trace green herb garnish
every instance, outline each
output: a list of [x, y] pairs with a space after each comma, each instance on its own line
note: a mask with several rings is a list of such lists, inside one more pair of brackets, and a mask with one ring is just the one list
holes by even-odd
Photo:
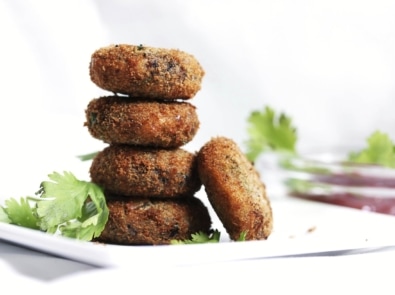
[[359, 152], [351, 152], [349, 155], [349, 160], [356, 163], [378, 164], [380, 165], [392, 168], [395, 168], [395, 146], [387, 134], [377, 131], [367, 138], [367, 147]]
[[0, 206], [0, 221], [46, 232], [54, 234], [59, 233], [64, 236], [87, 241], [99, 236], [103, 230], [107, 221], [109, 213], [104, 194], [101, 188], [94, 183], [78, 180], [72, 173], [66, 172], [63, 175], [55, 172], [49, 175], [50, 181], [45, 181], [41, 183], [39, 191], [35, 194], [39, 197], [30, 197], [20, 198], [19, 201], [14, 198], [5, 201], [5, 206]]
[[[276, 114], [272, 108], [267, 106], [261, 111], [253, 111], [248, 119], [248, 132], [249, 138], [246, 142], [247, 149], [246, 156], [253, 163], [260, 154], [267, 151], [284, 152], [292, 155], [297, 156], [296, 146], [297, 140], [296, 128], [292, 124], [291, 118], [284, 113]], [[356, 163], [367, 164], [376, 164], [391, 168], [395, 168], [395, 145], [391, 140], [388, 135], [377, 130], [369, 136], [367, 140], [367, 147], [360, 151], [356, 152], [350, 152], [346, 160]]]
[[191, 235], [191, 239], [187, 240], [172, 240], [171, 243], [172, 245], [187, 244], [192, 244], [211, 243], [218, 243], [220, 239], [220, 232], [217, 230], [215, 230], [208, 234], [207, 234], [201, 231]]
[[[171, 243], [173, 245], [188, 244], [192, 244], [213, 243], [219, 243], [221, 233], [216, 229], [207, 234], [202, 232], [201, 231], [191, 235], [191, 239], [183, 240], [172, 240]], [[247, 233], [248, 232], [245, 231], [241, 232], [240, 237], [236, 240], [239, 241], [245, 241]]]
[[295, 153], [297, 138], [296, 129], [292, 124], [290, 117], [283, 113], [277, 114], [275, 112], [272, 108], [266, 106], [262, 111], [253, 111], [248, 118], [248, 132], [249, 138], [246, 143], [247, 147], [246, 157], [253, 163], [261, 153], [268, 150]]
[[82, 161], [86, 161], [91, 160], [99, 153], [97, 152], [92, 152], [92, 153], [76, 156]]
[[246, 239], [247, 231], [243, 231], [242, 233], [241, 231], [239, 238], [238, 237], [237, 241], [246, 241]]

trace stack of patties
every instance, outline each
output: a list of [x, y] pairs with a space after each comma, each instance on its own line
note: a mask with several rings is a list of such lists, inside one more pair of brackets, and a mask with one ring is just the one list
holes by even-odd
[[128, 45], [113, 45], [96, 50], [92, 55], [90, 65], [90, 76], [92, 81], [101, 88], [115, 94], [91, 100], [86, 109], [86, 126], [93, 137], [109, 144], [93, 158], [90, 170], [91, 180], [104, 189], [110, 214], [105, 228], [98, 240], [107, 243], [134, 245], [146, 245], [169, 244], [171, 240], [189, 239], [191, 234], [201, 231], [209, 234], [211, 227], [211, 219], [207, 208], [195, 195], [202, 185], [197, 169], [197, 155], [181, 148], [193, 139], [199, 128], [199, 122], [195, 107], [186, 100], [193, 98], [200, 89], [204, 71], [196, 59], [189, 54], [178, 50]]

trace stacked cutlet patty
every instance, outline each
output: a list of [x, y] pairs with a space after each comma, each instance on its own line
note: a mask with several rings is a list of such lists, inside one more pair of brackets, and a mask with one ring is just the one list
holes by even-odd
[[127, 45], [112, 45], [98, 49], [92, 54], [90, 66], [90, 78], [97, 86], [115, 94], [94, 99], [87, 105], [85, 125], [93, 137], [109, 144], [93, 160], [90, 170], [91, 180], [104, 189], [110, 213], [108, 222], [98, 241], [109, 243], [133, 245], [144, 244], [169, 244], [171, 240], [189, 239], [192, 234], [200, 231], [209, 233], [211, 226], [211, 219], [205, 205], [194, 195], [202, 186], [197, 167], [197, 155], [181, 148], [193, 139], [199, 127], [199, 121], [194, 106], [186, 100], [193, 98], [200, 89], [204, 71], [194, 57], [179, 50]]

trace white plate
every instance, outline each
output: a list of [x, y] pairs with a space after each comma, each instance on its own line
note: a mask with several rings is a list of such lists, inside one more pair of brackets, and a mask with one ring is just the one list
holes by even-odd
[[78, 241], [3, 223], [0, 223], [0, 238], [20, 245], [55, 255], [101, 267], [116, 266], [124, 266], [141, 264], [166, 265], [190, 265], [217, 262], [264, 258], [330, 251], [345, 250], [343, 254], [362, 250], [367, 247], [386, 247], [395, 245], [395, 235], [392, 234], [395, 228], [395, 217], [391, 216], [361, 211], [348, 208], [289, 198], [272, 201], [274, 217], [274, 230], [268, 240], [262, 241], [238, 242], [230, 242], [218, 221], [214, 221], [213, 227], [221, 230], [224, 239], [218, 244], [180, 245], [158, 246], [120, 246]]

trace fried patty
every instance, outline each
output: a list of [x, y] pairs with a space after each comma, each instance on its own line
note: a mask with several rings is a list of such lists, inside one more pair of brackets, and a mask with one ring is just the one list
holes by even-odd
[[212, 206], [228, 233], [232, 240], [237, 240], [242, 232], [247, 232], [246, 240], [258, 240], [267, 239], [272, 230], [273, 223], [272, 210], [269, 199], [266, 194], [266, 189], [253, 165], [245, 156], [233, 140], [223, 137], [217, 137], [212, 139], [203, 146], [198, 153], [198, 171], [209, 200]]
[[93, 137], [110, 144], [115, 143], [154, 147], [159, 148], [172, 148], [179, 147], [186, 144], [193, 139], [199, 128], [199, 120], [194, 106], [188, 102], [168, 101], [131, 101], [127, 98], [119, 96], [108, 96], [95, 99], [89, 102], [86, 112], [86, 120], [85, 125]]
[[130, 97], [162, 99], [190, 99], [201, 89], [201, 82], [204, 75], [204, 70], [194, 56], [182, 51], [175, 49], [169, 49], [123, 44], [118, 45], [112, 45], [98, 49], [92, 55], [89, 70], [91, 79], [95, 84], [101, 88], [115, 93], [126, 94]]
[[185, 196], [191, 196], [201, 188], [201, 182], [197, 171], [196, 154], [192, 153], [180, 148], [174, 149], [158, 149], [137, 147], [128, 145], [110, 145], [94, 157], [90, 169], [90, 175], [92, 181], [111, 193], [127, 196], [166, 198]]
[[152, 245], [169, 244], [171, 240], [181, 240], [190, 239], [192, 234], [201, 231], [208, 234], [211, 228], [211, 220], [208, 210], [201, 200], [193, 196], [186, 198], [160, 199], [154, 198], [129, 198], [122, 196], [107, 195], [107, 205], [109, 209], [109, 218], [103, 231], [97, 240], [105, 243], [131, 245]]

